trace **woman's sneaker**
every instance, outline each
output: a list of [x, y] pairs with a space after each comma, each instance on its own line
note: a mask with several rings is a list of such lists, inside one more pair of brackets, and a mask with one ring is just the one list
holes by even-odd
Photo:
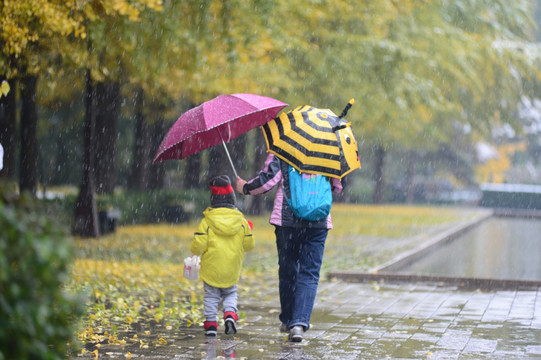
[[283, 333], [287, 333], [289, 329], [288, 328], [286, 323], [281, 323], [280, 328], [280, 332]]
[[225, 334], [230, 335], [236, 334], [237, 330], [236, 329], [236, 321], [238, 320], [238, 316], [236, 313], [229, 311], [230, 312], [225, 312], [224, 316], [225, 330]]
[[204, 325], [205, 333], [206, 336], [217, 336], [217, 332], [218, 322], [216, 321], [204, 321]]
[[301, 342], [303, 339], [304, 332], [304, 328], [302, 326], [298, 325], [294, 326], [290, 329], [289, 337], [289, 340], [293, 342]]

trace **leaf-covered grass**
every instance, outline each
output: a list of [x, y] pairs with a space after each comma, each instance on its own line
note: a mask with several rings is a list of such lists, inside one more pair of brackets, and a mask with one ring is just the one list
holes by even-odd
[[332, 214], [334, 229], [330, 231], [327, 240], [322, 273], [332, 270], [350, 270], [367, 271], [391, 260], [401, 252], [413, 249], [429, 239], [434, 232], [462, 221], [468, 220], [480, 215], [480, 212], [473, 209], [442, 207], [416, 206], [406, 206], [402, 205], [384, 206], [341, 204], [333, 206]]
[[[126, 341], [122, 336], [135, 328], [142, 332], [156, 324], [166, 327], [190, 326], [202, 322], [202, 285], [200, 281], [190, 281], [183, 278], [183, 259], [188, 256], [193, 232], [199, 220], [195, 219], [190, 223], [177, 225], [143, 225], [118, 227], [116, 233], [97, 239], [74, 239], [77, 255], [69, 288], [73, 291], [87, 294], [87, 312], [79, 333], [79, 339], [84, 343], [108, 342], [119, 344]], [[441, 227], [476, 216], [476, 212], [462, 209], [407, 206], [379, 206], [335, 204], [332, 211], [334, 229], [329, 232], [325, 253], [322, 278], [327, 270], [366, 270], [390, 258], [397, 252], [410, 248], [424, 240], [423, 235]], [[239, 289], [239, 302], [245, 296], [259, 296], [263, 286], [276, 287], [277, 260], [274, 238], [274, 227], [268, 224], [268, 215], [248, 218], [254, 223], [255, 251], [246, 254]]]
[[437, 207], [397, 206], [377, 206], [344, 204], [334, 205], [332, 215], [334, 228], [332, 235], [338, 237], [346, 235], [355, 235], [359, 236], [364, 235], [395, 238], [411, 236], [423, 231], [430, 227], [448, 223], [459, 220], [463, 218], [460, 211], [452, 208]]

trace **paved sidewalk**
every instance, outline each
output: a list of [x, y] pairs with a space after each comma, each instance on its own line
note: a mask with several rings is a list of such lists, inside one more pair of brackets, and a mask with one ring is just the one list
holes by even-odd
[[[234, 336], [224, 335], [221, 327], [218, 338], [204, 338], [202, 327], [196, 326], [170, 331], [158, 328], [152, 330], [154, 337], [162, 330], [169, 340], [167, 346], [160, 347], [159, 354], [149, 356], [147, 351], [144, 359], [221, 359], [226, 358], [253, 359], [506, 359], [541, 359], [541, 291], [536, 288], [487, 292], [468, 290], [434, 284], [390, 284], [348, 283], [341, 281], [323, 281], [320, 286], [312, 321], [312, 327], [306, 334], [305, 341], [299, 344], [290, 343], [284, 334], [279, 333], [277, 316], [279, 312], [278, 295], [272, 290], [255, 298], [240, 298], [241, 311], [246, 314], [246, 323], [239, 326], [239, 332]], [[100, 358], [124, 358], [128, 350], [134, 359], [139, 357], [140, 345], [126, 345], [119, 353], [118, 345], [109, 349], [107, 344], [100, 349]]]
[[[508, 283], [489, 282], [489, 288], [502, 290], [477, 290], [477, 286], [486, 286], [487, 282], [466, 281], [471, 287], [465, 290], [460, 281], [455, 284], [411, 277], [402, 282], [386, 282], [374, 275], [375, 283], [351, 283], [340, 280], [321, 280], [311, 322], [312, 326], [301, 344], [287, 342], [287, 335], [280, 333], [278, 315], [280, 310], [277, 279], [268, 280], [255, 297], [250, 297], [240, 289], [239, 306], [243, 315], [236, 336], [224, 335], [222, 325], [217, 338], [205, 338], [202, 326], [166, 330], [158, 324], [142, 337], [135, 339], [122, 346], [103, 344], [99, 350], [99, 359], [224, 359], [228, 358], [249, 359], [473, 359], [541, 359], [541, 287], [532, 283], [515, 283], [511, 289]], [[426, 246], [424, 236], [417, 239], [399, 239], [407, 245], [399, 247], [403, 251], [415, 249], [418, 245]], [[398, 247], [397, 240], [374, 240], [374, 248], [388, 251], [390, 246]], [[166, 339], [163, 343], [153, 344], [154, 339]]]

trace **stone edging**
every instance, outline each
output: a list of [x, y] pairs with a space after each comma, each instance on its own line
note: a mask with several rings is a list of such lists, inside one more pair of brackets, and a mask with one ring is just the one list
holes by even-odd
[[401, 283], [405, 282], [410, 283], [434, 283], [440, 286], [448, 286], [452, 285], [464, 289], [476, 289], [489, 290], [502, 289], [500, 290], [541, 288], [541, 281], [531, 280], [499, 279], [454, 277], [410, 274], [370, 273], [339, 271], [341, 272], [328, 272], [328, 279], [337, 279], [349, 282], [386, 282], [390, 283], [397, 282]]

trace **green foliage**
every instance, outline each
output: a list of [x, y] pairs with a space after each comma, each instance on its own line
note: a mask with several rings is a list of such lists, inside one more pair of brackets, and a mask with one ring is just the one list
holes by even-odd
[[490, 208], [505, 208], [518, 209], [541, 210], [541, 194], [532, 192], [508, 191], [500, 190], [502, 191], [488, 190], [484, 190], [482, 194], [481, 205]]
[[[160, 223], [167, 222], [167, 207], [172, 206], [182, 206], [193, 218], [197, 218], [209, 204], [209, 193], [206, 189], [202, 190], [193, 189], [189, 191], [181, 190], [162, 189], [145, 192], [123, 192], [110, 195], [102, 195], [97, 199], [98, 211], [103, 211], [117, 209], [121, 211], [121, 218], [117, 220], [117, 225], [141, 224]], [[57, 198], [50, 200], [44, 199], [39, 201], [38, 205], [44, 213], [55, 217], [66, 226], [69, 227], [77, 199], [77, 195], [66, 195], [62, 198]]]
[[373, 181], [370, 179], [364, 178], [360, 176], [353, 176], [353, 175], [348, 178], [348, 182], [346, 186], [345, 192], [347, 192], [348, 202], [360, 204], [361, 203], [371, 203], [373, 198]]
[[0, 291], [0, 359], [62, 359], [68, 350], [73, 334], [73, 327], [82, 311], [77, 298], [64, 292], [63, 287], [70, 274], [70, 265], [73, 255], [72, 248], [61, 228], [36, 210], [36, 204], [25, 197], [10, 202], [0, 201]]
[[139, 224], [163, 222], [167, 221], [166, 207], [179, 205], [196, 216], [198, 216], [209, 205], [209, 192], [206, 190], [195, 190], [185, 191], [166, 189], [161, 190], [154, 190], [146, 192], [129, 192], [112, 195], [104, 195], [98, 199], [98, 210], [107, 210], [112, 208], [119, 209], [123, 215], [118, 224]]
[[[538, 52], [528, 50], [529, 35], [534, 31], [530, 0], [504, 1], [479, 0], [425, 1], [406, 0], [316, 1], [208, 0], [204, 1], [106, 0], [63, 2], [55, 0], [8, 1], [2, 9], [5, 16], [0, 20], [0, 62], [9, 78], [23, 71], [41, 74], [40, 101], [50, 107], [51, 124], [41, 126], [43, 142], [55, 144], [43, 146], [42, 172], [47, 185], [79, 179], [76, 170], [65, 176], [58, 176], [58, 167], [71, 169], [80, 157], [74, 132], [82, 116], [82, 102], [74, 100], [83, 89], [84, 72], [90, 68], [93, 80], [113, 79], [120, 82], [125, 99], [133, 99], [133, 88], [144, 90], [146, 121], [177, 119], [185, 103], [191, 106], [221, 93], [252, 92], [275, 97], [295, 106], [305, 104], [329, 108], [338, 113], [352, 96], [358, 103], [348, 115], [360, 143], [383, 146], [385, 150], [406, 149], [434, 151], [442, 142], [454, 147], [454, 138], [489, 133], [490, 128], [502, 122], [512, 123], [518, 97], [539, 94]], [[126, 204], [126, 214], [138, 213], [128, 221], [145, 222], [159, 218], [161, 203], [151, 210], [149, 201], [140, 208], [135, 204]], [[129, 131], [133, 129], [133, 106], [126, 100], [123, 111]], [[121, 185], [129, 172], [123, 169], [130, 160], [123, 158], [117, 172]], [[131, 134], [119, 131], [118, 149], [132, 149], [122, 144]], [[67, 104], [65, 110], [53, 104], [60, 99]], [[474, 131], [466, 135], [459, 120]], [[59, 120], [63, 126], [53, 126]]]
[[431, 149], [440, 143], [450, 143], [456, 131], [453, 127], [458, 120], [470, 124], [473, 129], [484, 133], [500, 120], [511, 121], [509, 116], [516, 107], [519, 95], [524, 95], [521, 82], [528, 78], [540, 80], [534, 66], [525, 56], [526, 51], [518, 51], [500, 44], [506, 40], [520, 49], [526, 44], [532, 25], [528, 1], [505, 2], [480, 0], [464, 1], [439, 1], [402, 1], [318, 2], [302, 1], [290, 6], [298, 19], [285, 22], [297, 32], [295, 36], [307, 39], [306, 46], [292, 50], [293, 60], [289, 67], [297, 70], [290, 76], [303, 85], [302, 94], [311, 105], [326, 106], [339, 111], [350, 97], [358, 100], [355, 108], [348, 114], [358, 137], [387, 148]]

